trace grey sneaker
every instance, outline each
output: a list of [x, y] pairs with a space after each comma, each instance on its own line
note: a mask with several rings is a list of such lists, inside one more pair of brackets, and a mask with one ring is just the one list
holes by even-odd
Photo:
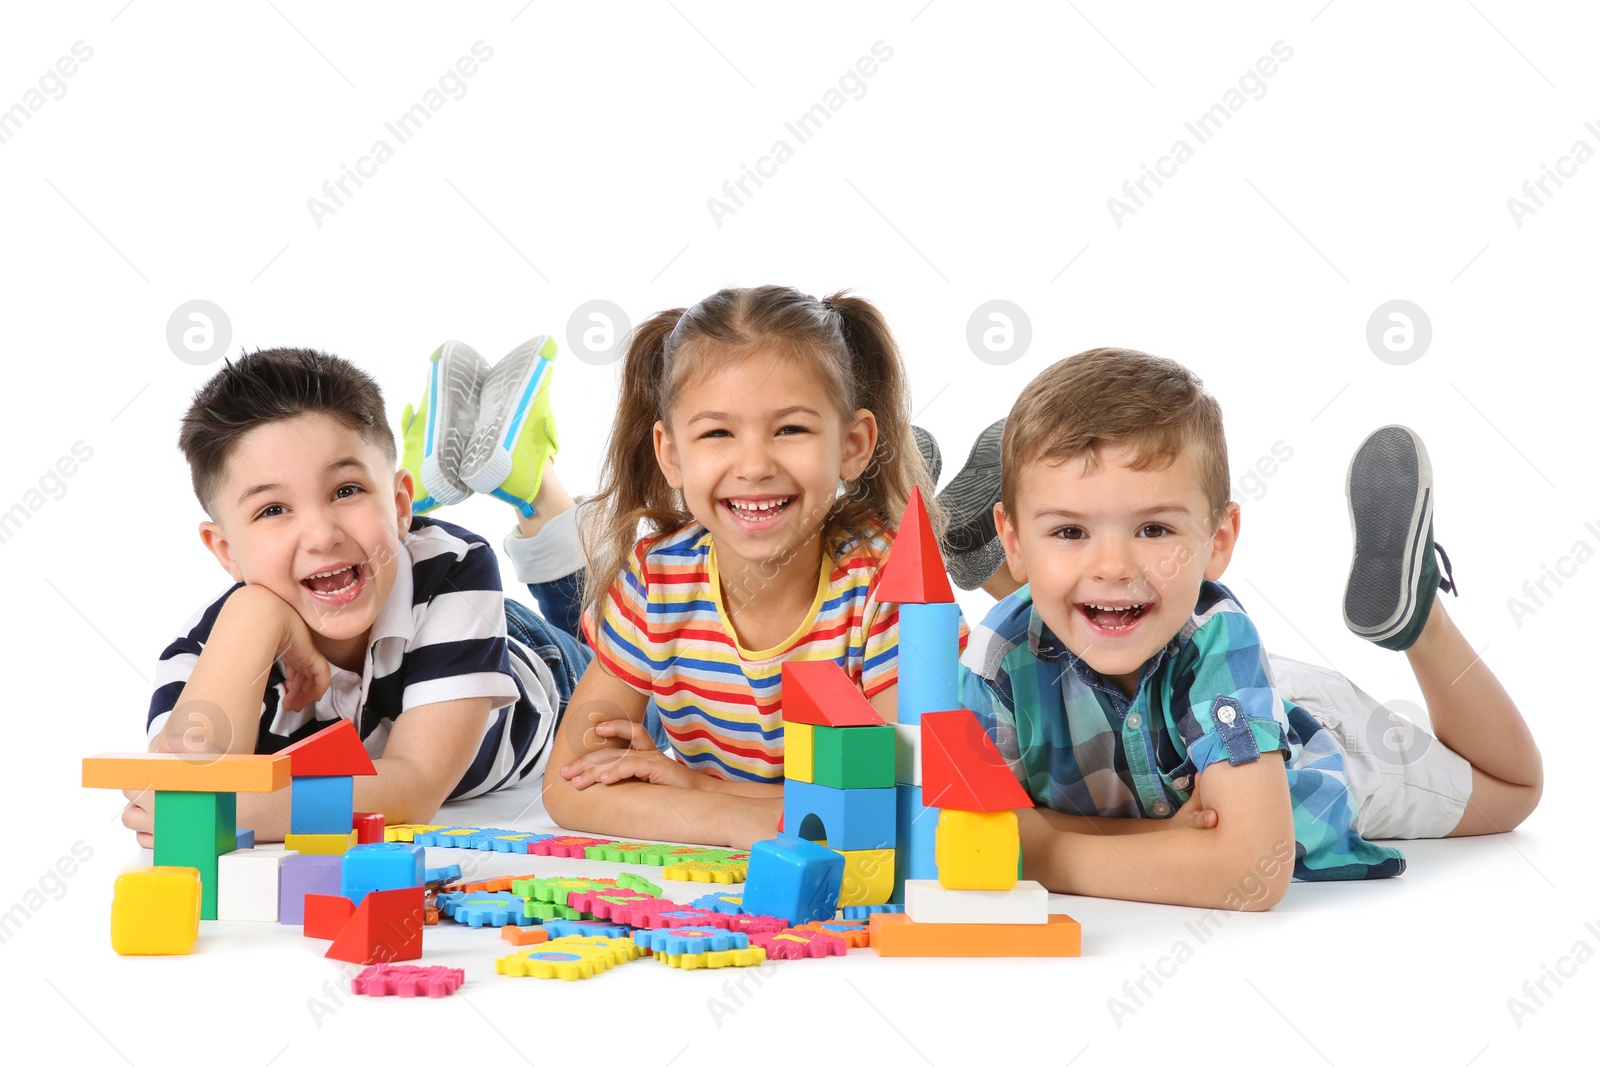
[[920, 457], [929, 474], [930, 484], [936, 487], [942, 470], [942, 455], [937, 442], [928, 431], [920, 427], [913, 425], [911, 429]]
[[987, 581], [1004, 561], [1004, 552], [998, 541], [993, 514], [994, 505], [1001, 499], [1000, 448], [1006, 421], [1003, 417], [983, 430], [975, 441], [963, 466], [936, 498], [949, 521], [940, 544], [948, 571], [959, 587], [965, 590], [975, 589]]
[[468, 499], [474, 491], [459, 477], [461, 460], [477, 416], [481, 385], [489, 366], [473, 348], [459, 341], [446, 341], [431, 355], [428, 384], [422, 402], [416, 410], [407, 405], [401, 420], [404, 451], [402, 466], [414, 475], [414, 510], [417, 515]]
[[[1431, 610], [1437, 590], [1457, 593], [1448, 557], [1433, 541], [1433, 484], [1430, 460], [1420, 437], [1407, 427], [1391, 424], [1371, 433], [1356, 451], [1346, 477], [1354, 550], [1343, 607], [1346, 626], [1357, 635], [1387, 649], [1403, 650], [1416, 642]], [[1445, 567], [1442, 576], [1435, 552]]]

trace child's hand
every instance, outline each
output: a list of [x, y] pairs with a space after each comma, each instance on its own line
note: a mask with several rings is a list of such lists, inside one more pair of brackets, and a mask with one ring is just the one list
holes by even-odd
[[286, 603], [281, 613], [282, 625], [275, 657], [283, 666], [285, 674], [284, 708], [291, 711], [301, 710], [322, 696], [330, 686], [331, 674], [327, 659], [315, 645], [309, 628], [301, 616]]
[[1203, 807], [1199, 791], [1197, 787], [1189, 798], [1171, 818], [1170, 823], [1172, 829], [1211, 829], [1216, 827], [1218, 819], [1217, 811]]
[[135, 831], [138, 845], [143, 848], [153, 848], [154, 812], [154, 792], [150, 790], [123, 790], [124, 795], [129, 801], [123, 812], [121, 820], [124, 826]]
[[686, 788], [697, 788], [702, 780], [701, 775], [666, 755], [655, 746], [643, 724], [623, 718], [601, 720], [585, 734], [585, 742], [592, 749], [574, 762], [560, 768], [560, 773], [578, 790], [594, 784], [611, 784], [630, 779]]

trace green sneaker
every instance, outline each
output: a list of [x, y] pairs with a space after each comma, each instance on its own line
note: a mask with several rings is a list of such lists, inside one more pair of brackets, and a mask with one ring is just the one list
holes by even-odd
[[[1355, 549], [1343, 603], [1346, 626], [1357, 635], [1387, 649], [1405, 650], [1419, 638], [1438, 591], [1457, 593], [1448, 557], [1433, 540], [1433, 486], [1430, 460], [1420, 437], [1406, 427], [1392, 424], [1371, 433], [1358, 449], [1347, 472], [1347, 493]], [[1445, 567], [1441, 574], [1436, 552]]]
[[480, 391], [489, 366], [475, 350], [460, 341], [447, 341], [430, 356], [429, 381], [420, 405], [415, 411], [408, 404], [401, 418], [405, 450], [402, 467], [413, 474], [413, 514], [424, 514], [444, 505], [459, 503], [472, 495], [472, 490], [458, 477], [459, 465], [476, 416]]
[[550, 409], [550, 387], [558, 347], [552, 338], [542, 335], [514, 349], [490, 370], [483, 380], [474, 430], [460, 462], [460, 478], [468, 487], [514, 504], [525, 517], [535, 513], [531, 502], [538, 493], [545, 467], [559, 449], [555, 421]]

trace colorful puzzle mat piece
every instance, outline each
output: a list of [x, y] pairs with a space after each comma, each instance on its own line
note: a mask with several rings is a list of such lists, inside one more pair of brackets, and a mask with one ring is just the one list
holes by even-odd
[[448, 893], [441, 896], [439, 905], [446, 915], [461, 924], [473, 927], [515, 925], [532, 925], [534, 919], [526, 914], [526, 901], [516, 894], [507, 892], [475, 893]]
[[807, 926], [786, 928], [782, 930], [752, 935], [751, 944], [763, 948], [769, 958], [775, 960], [791, 960], [845, 955], [849, 947], [846, 940], [827, 931], [814, 929]]
[[725, 967], [742, 967], [759, 965], [767, 960], [765, 949], [754, 946], [744, 948], [700, 953], [687, 953], [675, 955], [657, 954], [655, 958], [668, 966], [683, 969], [717, 969]]
[[351, 993], [370, 996], [428, 997], [437, 998], [450, 995], [464, 983], [464, 969], [439, 966], [418, 966], [391, 964], [380, 964], [367, 967], [351, 980]]
[[730, 950], [747, 948], [749, 944], [749, 935], [711, 926], [691, 926], [672, 929], [638, 930], [632, 935], [635, 943], [655, 953], [674, 955]]
[[691, 906], [702, 908], [706, 910], [724, 914], [743, 914], [742, 896], [725, 893], [710, 893], [702, 896], [690, 902]]
[[586, 979], [639, 957], [644, 951], [630, 939], [594, 937], [569, 936], [552, 940], [544, 945], [499, 958], [495, 962], [496, 973], [519, 977], [553, 978], [569, 981]]

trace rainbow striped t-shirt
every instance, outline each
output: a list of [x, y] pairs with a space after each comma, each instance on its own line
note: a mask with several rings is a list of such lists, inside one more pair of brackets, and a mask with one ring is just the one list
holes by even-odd
[[771, 649], [751, 650], [741, 647], [725, 611], [712, 538], [705, 526], [695, 523], [656, 539], [642, 539], [601, 605], [598, 634], [590, 614], [583, 625], [598, 658], [616, 677], [656, 700], [664, 728], [685, 764], [727, 780], [776, 781], [783, 779], [783, 727], [781, 709], [781, 666], [786, 660], [836, 661], [869, 697], [897, 683], [898, 605], [876, 601], [874, 592], [894, 534], [879, 526], [866, 537], [851, 538], [822, 559], [815, 597], [805, 619], [789, 637]]

